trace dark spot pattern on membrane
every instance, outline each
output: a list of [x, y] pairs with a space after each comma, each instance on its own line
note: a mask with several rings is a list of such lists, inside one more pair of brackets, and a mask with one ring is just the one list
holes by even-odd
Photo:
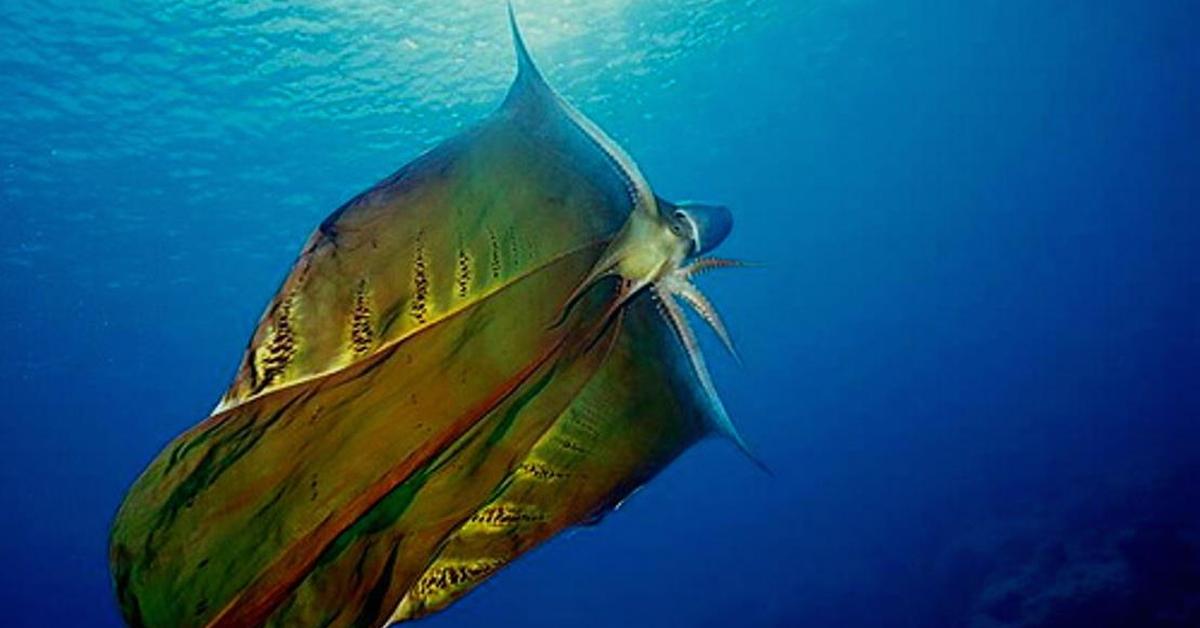
[[416, 250], [413, 268], [413, 298], [410, 308], [410, 314], [417, 324], [425, 324], [428, 319], [428, 299], [430, 287], [422, 233], [418, 233], [416, 244]]
[[547, 517], [535, 509], [527, 507], [521, 508], [505, 504], [493, 504], [480, 510], [470, 518], [470, 522], [492, 527], [506, 527], [526, 523], [535, 523], [545, 521]]
[[289, 295], [280, 304], [276, 314], [272, 331], [265, 347], [259, 349], [265, 353], [261, 356], [261, 377], [258, 388], [260, 390], [270, 385], [278, 379], [284, 372], [296, 353], [296, 340], [292, 317], [292, 311], [294, 304], [294, 296]]
[[518, 466], [519, 471], [537, 480], [544, 481], [553, 481], [563, 479], [570, 477], [570, 473], [558, 470], [546, 464], [538, 462], [525, 462]]
[[457, 589], [478, 581], [488, 576], [501, 566], [503, 562], [492, 560], [481, 560], [475, 562], [434, 567], [419, 580], [415, 588], [415, 592], [419, 598], [426, 598], [448, 589]]
[[464, 249], [459, 249], [457, 257], [456, 274], [457, 295], [461, 298], [467, 297], [469, 293], [469, 289], [472, 276], [471, 258]]
[[501, 248], [495, 232], [490, 229], [488, 230], [490, 247], [490, 270], [492, 279], [499, 279], [501, 275], [502, 265], [502, 259]]
[[511, 258], [510, 261], [514, 270], [520, 265], [521, 254], [518, 237], [514, 229], [510, 227], [505, 236], [505, 240], [507, 241], [509, 251], [508, 252]]
[[373, 344], [374, 336], [372, 325], [372, 311], [370, 303], [370, 296], [366, 280], [361, 279], [355, 293], [355, 302], [351, 322], [351, 340], [352, 350], [355, 356], [361, 356], [368, 352]]
[[560, 436], [555, 439], [558, 445], [561, 449], [579, 454], [588, 454], [590, 452], [576, 441]]

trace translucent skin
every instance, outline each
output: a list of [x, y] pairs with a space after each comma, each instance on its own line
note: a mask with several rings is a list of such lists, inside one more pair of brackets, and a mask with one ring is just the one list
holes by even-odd
[[212, 415], [165, 447], [131, 488], [112, 526], [109, 557], [122, 612], [131, 626], [376, 625], [418, 617], [445, 607], [516, 557], [567, 526], [594, 521], [701, 437], [727, 422], [689, 334], [648, 290], [613, 294], [609, 281], [588, 280], [608, 251], [622, 251], [626, 270], [644, 271], [666, 288], [701, 268], [687, 259], [686, 242], [661, 223], [634, 239], [614, 238], [657, 207], [647, 185], [622, 151], [548, 88], [517, 40], [521, 70], [503, 106], [475, 129], [445, 142], [337, 210], [315, 231], [254, 332], [234, 382]]

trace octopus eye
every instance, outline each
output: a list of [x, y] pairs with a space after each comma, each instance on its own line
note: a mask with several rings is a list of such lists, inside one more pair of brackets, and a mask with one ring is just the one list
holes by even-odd
[[672, 214], [672, 219], [669, 223], [672, 233], [676, 236], [682, 238], [690, 238], [688, 227], [689, 225], [687, 217], [682, 211], [677, 210]]
[[684, 230], [684, 236], [692, 240], [694, 246], [692, 254], [699, 255], [710, 251], [723, 241], [731, 231], [732, 225], [732, 214], [725, 206], [688, 203], [673, 212], [672, 221], [682, 223]]

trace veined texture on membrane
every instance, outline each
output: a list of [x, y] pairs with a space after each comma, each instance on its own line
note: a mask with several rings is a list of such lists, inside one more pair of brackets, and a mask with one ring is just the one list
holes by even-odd
[[110, 564], [124, 618], [134, 626], [229, 626], [268, 625], [381, 626], [441, 610], [527, 550], [567, 527], [594, 520], [646, 481], [698, 439], [716, 432], [741, 443], [720, 404], [679, 301], [689, 304], [728, 341], [716, 311], [690, 281], [695, 274], [733, 262], [700, 257], [728, 234], [731, 221], [725, 208], [658, 199], [629, 156], [549, 87], [529, 57], [514, 23], [519, 72], [503, 104], [479, 125], [437, 146], [336, 210], [314, 232], [253, 333], [234, 381], [211, 416], [170, 442], [133, 485], [112, 525]]

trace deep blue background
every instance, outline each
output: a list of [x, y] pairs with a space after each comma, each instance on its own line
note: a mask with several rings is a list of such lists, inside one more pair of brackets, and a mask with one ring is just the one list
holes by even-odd
[[[564, 535], [527, 557], [427, 625], [626, 626], [939, 626], [1200, 625], [1200, 217], [1200, 30], [1194, 1], [986, 0], [972, 2], [619, 0], [560, 2], [517, 2], [530, 46], [552, 83], [628, 148], [662, 196], [723, 201], [735, 208], [738, 224], [721, 252], [766, 263], [764, 269], [714, 274], [702, 280], [739, 342], [746, 366], [736, 368], [705, 340], [729, 412], [776, 475], [761, 475], [724, 442], [701, 443], [600, 526]], [[126, 487], [166, 440], [207, 414], [229, 379], [251, 328], [309, 231], [333, 207], [495, 106], [513, 72], [501, 2], [241, 4], [129, 3], [119, 7], [7, 0], [0, 8], [0, 518], [0, 597], [6, 626], [118, 625], [105, 558], [107, 527]]]

